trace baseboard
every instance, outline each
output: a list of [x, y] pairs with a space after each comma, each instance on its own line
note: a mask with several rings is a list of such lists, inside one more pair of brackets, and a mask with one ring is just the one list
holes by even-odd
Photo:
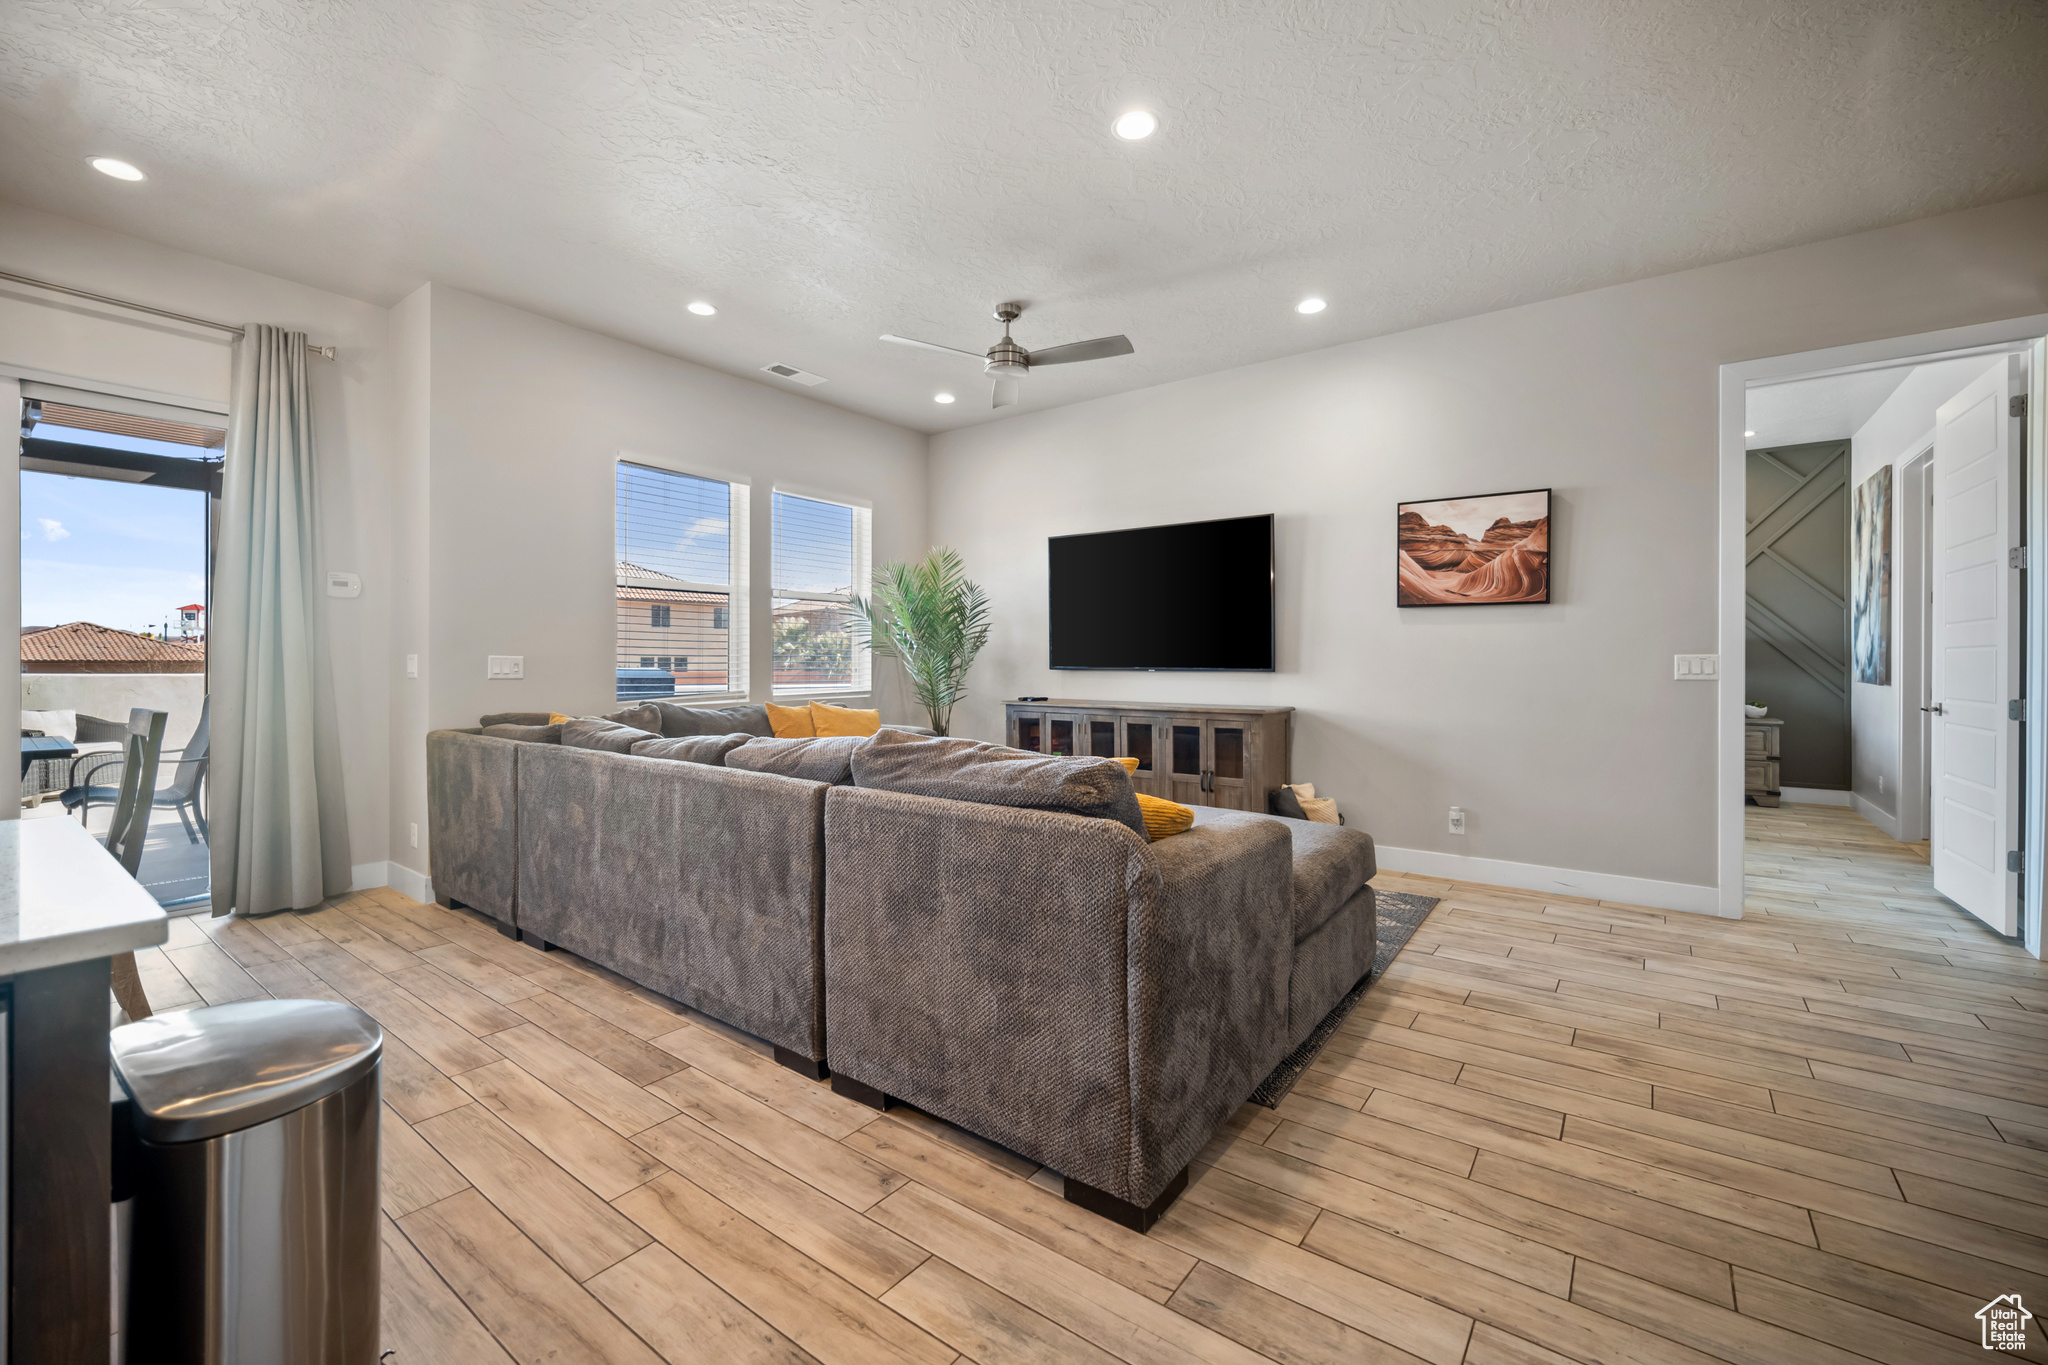
[[377, 862], [352, 865], [351, 891], [360, 891], [389, 885], [389, 863], [382, 861]]
[[1813, 804], [1848, 808], [1855, 805], [1855, 794], [1849, 791], [1826, 789], [1818, 789], [1783, 786], [1779, 792], [1781, 803]]
[[1532, 891], [1556, 893], [1644, 907], [1720, 916], [1720, 893], [1715, 887], [1528, 864], [1432, 851], [1379, 846], [1376, 851], [1378, 864], [1382, 869]]
[[1902, 840], [1900, 816], [1884, 811], [1859, 793], [1850, 793], [1851, 799], [1847, 804], [1866, 820], [1894, 840]]
[[385, 884], [416, 901], [425, 902], [433, 900], [430, 877], [412, 869], [393, 859], [388, 864], [388, 879]]

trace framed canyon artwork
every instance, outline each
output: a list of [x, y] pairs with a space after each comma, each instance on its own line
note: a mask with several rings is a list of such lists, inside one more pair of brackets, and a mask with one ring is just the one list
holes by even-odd
[[1550, 600], [1549, 535], [1551, 489], [1533, 490], [1398, 504], [1397, 604], [1402, 607], [1546, 603]]
[[1892, 467], [1883, 464], [1855, 490], [1852, 515], [1851, 638], [1855, 681], [1889, 686], [1891, 654], [1891, 543], [1892, 521], [1891, 495]]

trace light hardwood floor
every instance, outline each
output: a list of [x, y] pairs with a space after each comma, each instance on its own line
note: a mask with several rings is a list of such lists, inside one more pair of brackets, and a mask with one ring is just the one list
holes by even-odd
[[138, 955], [156, 1008], [276, 994], [349, 998], [385, 1026], [385, 1342], [406, 1362], [1096, 1362], [1465, 1362], [1924, 1362], [1982, 1360], [1975, 1310], [2005, 1292], [2048, 1312], [2048, 971], [1932, 894], [1923, 850], [1893, 843], [1846, 809], [1793, 806], [1750, 813], [1750, 914], [1741, 923], [1387, 874], [1378, 884], [1445, 899], [1279, 1111], [1246, 1106], [1203, 1155], [1187, 1194], [1149, 1237], [1135, 1235], [1064, 1204], [1057, 1176], [913, 1112], [878, 1115], [774, 1065], [754, 1043], [575, 959], [512, 944], [475, 919], [380, 889], [311, 912], [250, 921], [177, 920], [169, 946]]

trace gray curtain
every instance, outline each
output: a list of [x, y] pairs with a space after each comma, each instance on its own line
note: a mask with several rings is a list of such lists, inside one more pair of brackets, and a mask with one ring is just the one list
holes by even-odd
[[306, 336], [252, 324], [235, 349], [208, 648], [214, 758], [210, 778], [212, 899], [214, 915], [307, 908], [350, 887], [351, 867], [332, 679], [324, 617], [317, 478], [308, 390]]

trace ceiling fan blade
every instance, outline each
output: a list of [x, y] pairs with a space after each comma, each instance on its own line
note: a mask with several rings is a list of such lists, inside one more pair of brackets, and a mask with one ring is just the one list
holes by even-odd
[[983, 353], [966, 351], [961, 349], [890, 334], [883, 334], [878, 338], [883, 341], [944, 353], [963, 356], [982, 363], [986, 358]]
[[1029, 352], [1029, 365], [1034, 367], [1106, 358], [1134, 353], [1134, 347], [1125, 335], [1114, 335]]
[[992, 408], [998, 409], [1016, 404], [1018, 400], [1017, 382], [1013, 379], [999, 379], [994, 381], [992, 395]]

